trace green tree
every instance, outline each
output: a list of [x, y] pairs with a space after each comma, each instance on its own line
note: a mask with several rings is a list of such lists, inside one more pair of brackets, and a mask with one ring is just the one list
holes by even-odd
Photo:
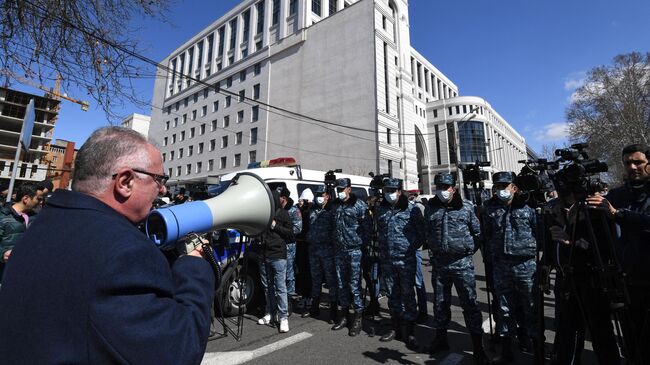
[[620, 152], [624, 146], [635, 143], [650, 144], [650, 53], [640, 53], [636, 52], [616, 56], [611, 65], [597, 67], [588, 72], [584, 85], [576, 90], [572, 103], [567, 109], [566, 113], [569, 124], [570, 137], [572, 141], [586, 141], [589, 145], [590, 157], [596, 157], [609, 163], [609, 178], [613, 181], [622, 181], [623, 171]]

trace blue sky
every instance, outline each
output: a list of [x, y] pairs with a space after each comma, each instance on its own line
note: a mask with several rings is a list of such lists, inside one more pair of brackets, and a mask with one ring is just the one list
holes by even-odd
[[[564, 113], [572, 93], [581, 83], [587, 71], [596, 66], [611, 63], [612, 58], [618, 54], [635, 51], [650, 52], [650, 1], [642, 0], [409, 0], [411, 43], [424, 56], [459, 87], [461, 95], [471, 95], [483, 97], [512, 125], [522, 134], [533, 148], [539, 151], [542, 145], [552, 143], [562, 144], [565, 140]], [[201, 1], [197, 0], [177, 1], [170, 9], [171, 24], [138, 19], [138, 35], [147, 57], [160, 60], [185, 41], [236, 5], [239, 0]], [[77, 105], [64, 101], [55, 132], [55, 137], [75, 141], [79, 147], [94, 129], [107, 124], [106, 116], [93, 104], [89, 112], [82, 112]], [[143, 79], [136, 84], [140, 95], [151, 99], [154, 79]], [[65, 92], [78, 99], [88, 99], [85, 94], [72, 89]], [[138, 110], [133, 107], [120, 111], [125, 115], [135, 112], [150, 114], [150, 110]]]

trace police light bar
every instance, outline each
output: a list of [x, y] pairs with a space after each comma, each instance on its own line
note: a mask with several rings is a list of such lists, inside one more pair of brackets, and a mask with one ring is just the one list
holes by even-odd
[[295, 158], [291, 157], [281, 157], [275, 159], [269, 160], [265, 160], [248, 164], [247, 168], [252, 169], [256, 168], [275, 167], [289, 166], [293, 166], [297, 165]]

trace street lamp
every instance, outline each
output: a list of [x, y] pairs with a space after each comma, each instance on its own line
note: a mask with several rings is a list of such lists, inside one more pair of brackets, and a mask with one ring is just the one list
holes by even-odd
[[469, 112], [464, 115], [460, 120], [454, 122], [454, 137], [456, 144], [456, 166], [457, 174], [460, 190], [461, 198], [465, 198], [464, 187], [464, 183], [460, 166], [461, 154], [460, 149], [460, 145], [459, 128], [461, 124], [470, 120], [476, 116], [475, 112], [479, 110], [479, 106], [473, 107], [475, 108], [470, 108]]

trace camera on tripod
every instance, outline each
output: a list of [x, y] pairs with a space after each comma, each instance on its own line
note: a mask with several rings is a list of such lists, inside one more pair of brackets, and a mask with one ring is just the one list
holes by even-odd
[[573, 193], [578, 199], [582, 199], [599, 192], [601, 192], [607, 188], [607, 184], [594, 175], [608, 171], [607, 164], [596, 159], [590, 159], [585, 150], [588, 146], [586, 143], [573, 144], [568, 148], [555, 150], [555, 155], [559, 157], [558, 162], [566, 164], [553, 175], [553, 181], [560, 195], [569, 193]]
[[335, 196], [335, 188], [337, 184], [337, 178], [336, 173], [341, 173], [343, 169], [333, 169], [335, 170], [330, 170], [325, 173], [324, 178], [324, 186], [325, 184], [327, 194], [331, 196]]
[[369, 175], [372, 179], [369, 185], [370, 187], [370, 192], [371, 192], [373, 196], [380, 197], [381, 199], [382, 194], [382, 190], [384, 186], [384, 180], [391, 177], [390, 174], [384, 174], [376, 175], [372, 172], [370, 172]]

